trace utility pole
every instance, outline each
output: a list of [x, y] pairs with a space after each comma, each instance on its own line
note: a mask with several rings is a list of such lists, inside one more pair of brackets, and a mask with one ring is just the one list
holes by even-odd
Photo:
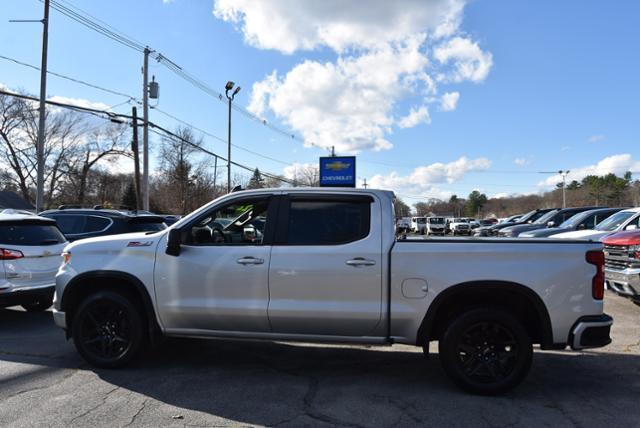
[[39, 120], [36, 151], [37, 161], [37, 182], [36, 205], [36, 214], [44, 209], [43, 203], [44, 201], [44, 138], [45, 140], [46, 88], [47, 60], [48, 40], [49, 8], [50, 0], [44, 0], [44, 17], [42, 21], [43, 25], [42, 50], [40, 91], [39, 110]]
[[213, 185], [214, 193], [216, 190], [217, 172], [217, 170], [218, 156], [215, 156], [214, 159], [214, 172]]
[[363, 186], [366, 190], [368, 186], [366, 179], [365, 177], [364, 179]]
[[133, 128], [132, 149], [134, 157], [134, 181], [136, 193], [136, 210], [141, 210], [142, 206], [140, 182], [140, 175], [139, 152], [138, 135], [137, 112], [137, 108], [134, 106], [132, 106], [132, 122]]
[[149, 210], [149, 158], [148, 135], [148, 58], [151, 51], [147, 46], [144, 50], [143, 75], [143, 179], [142, 188], [143, 210]]

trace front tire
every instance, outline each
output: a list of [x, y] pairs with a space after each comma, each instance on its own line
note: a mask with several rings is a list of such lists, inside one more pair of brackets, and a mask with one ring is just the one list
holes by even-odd
[[522, 323], [509, 313], [500, 308], [486, 308], [472, 309], [460, 315], [450, 323], [439, 342], [439, 355], [444, 371], [459, 387], [474, 394], [487, 395], [501, 394], [512, 389], [524, 380], [530, 369], [533, 355], [532, 342]]
[[104, 368], [115, 368], [124, 366], [135, 357], [142, 347], [144, 326], [141, 314], [128, 296], [115, 292], [106, 290], [94, 293], [85, 298], [80, 305], [72, 321], [72, 332], [74, 343], [78, 351], [87, 362], [94, 366]]

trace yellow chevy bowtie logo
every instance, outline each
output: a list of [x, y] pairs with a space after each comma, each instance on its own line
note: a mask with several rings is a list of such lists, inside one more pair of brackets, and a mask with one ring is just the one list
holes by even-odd
[[350, 163], [347, 163], [339, 161], [333, 161], [335, 162], [327, 163], [324, 168], [334, 171], [339, 171], [344, 170], [350, 167]]

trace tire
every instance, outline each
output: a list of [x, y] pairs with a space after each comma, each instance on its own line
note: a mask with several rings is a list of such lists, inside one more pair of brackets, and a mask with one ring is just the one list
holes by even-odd
[[43, 312], [50, 308], [53, 302], [53, 298], [50, 296], [43, 296], [29, 303], [24, 304], [20, 305], [28, 312]]
[[91, 365], [103, 368], [116, 368], [124, 366], [134, 358], [142, 348], [144, 325], [143, 319], [139, 311], [128, 296], [116, 292], [105, 290], [90, 295], [83, 300], [75, 313], [72, 323], [72, 334], [74, 343], [81, 356]]
[[522, 382], [530, 370], [533, 352], [532, 342], [522, 323], [509, 313], [501, 309], [485, 307], [473, 309], [461, 314], [450, 323], [439, 342], [439, 356], [443, 369], [454, 382], [465, 391], [481, 395], [495, 395], [509, 391]]

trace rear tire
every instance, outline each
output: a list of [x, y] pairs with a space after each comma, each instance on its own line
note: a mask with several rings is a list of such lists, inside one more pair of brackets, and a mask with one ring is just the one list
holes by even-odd
[[124, 366], [134, 358], [142, 348], [144, 325], [143, 319], [139, 311], [128, 296], [116, 292], [105, 290], [90, 295], [81, 302], [73, 318], [72, 325], [73, 341], [78, 351], [87, 362], [94, 366], [104, 368], [115, 368]]
[[460, 315], [450, 323], [439, 342], [439, 355], [444, 371], [459, 387], [474, 394], [487, 395], [501, 394], [512, 389], [524, 380], [530, 369], [533, 355], [532, 342], [525, 328], [515, 317], [502, 309], [485, 307], [472, 309]]
[[53, 302], [53, 298], [49, 296], [43, 296], [29, 303], [24, 304], [20, 305], [28, 312], [43, 312], [50, 308]]

